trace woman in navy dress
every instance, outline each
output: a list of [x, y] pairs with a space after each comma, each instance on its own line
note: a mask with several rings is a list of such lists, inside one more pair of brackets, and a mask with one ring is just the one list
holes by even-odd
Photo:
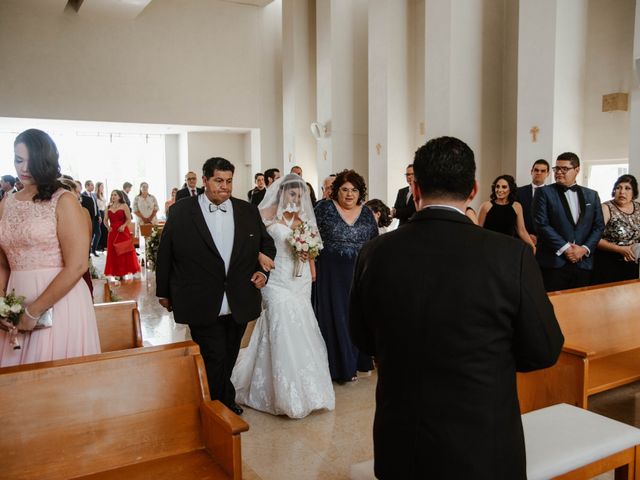
[[373, 369], [372, 358], [360, 354], [352, 343], [349, 332], [348, 319], [349, 296], [356, 257], [364, 244], [378, 235], [378, 227], [372, 212], [363, 205], [366, 194], [366, 185], [363, 177], [353, 170], [345, 170], [337, 175], [334, 181], [330, 199], [321, 201], [316, 205], [315, 212], [318, 226], [324, 246], [316, 264], [317, 272], [314, 307], [319, 326], [327, 347], [329, 366], [332, 379], [340, 383], [355, 380], [357, 371], [369, 371]]

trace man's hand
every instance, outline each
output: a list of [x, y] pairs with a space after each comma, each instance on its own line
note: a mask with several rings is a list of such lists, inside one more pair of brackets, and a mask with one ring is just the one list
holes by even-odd
[[568, 260], [573, 263], [579, 263], [587, 253], [587, 249], [582, 246], [577, 245], [573, 243], [570, 248], [569, 248], [564, 252]]
[[252, 284], [253, 283], [256, 288], [261, 289], [266, 285], [266, 276], [261, 272], [256, 272], [252, 275], [251, 280]]
[[172, 304], [170, 299], [166, 298], [159, 298], [159, 302], [161, 306], [165, 308], [168, 312], [171, 312], [172, 310]]
[[531, 239], [534, 245], [537, 245], [537, 236], [533, 234], [529, 234], [529, 236]]

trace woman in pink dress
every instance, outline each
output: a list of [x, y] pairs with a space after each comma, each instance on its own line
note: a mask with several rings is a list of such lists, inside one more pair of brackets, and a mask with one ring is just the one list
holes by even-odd
[[131, 213], [128, 206], [126, 205], [123, 193], [118, 190], [114, 190], [111, 194], [109, 206], [105, 218], [105, 225], [109, 233], [107, 241], [107, 255], [104, 272], [107, 277], [127, 277], [140, 271], [140, 266], [134, 249], [118, 256], [113, 243], [124, 241], [131, 239], [131, 234], [128, 227], [131, 222]]
[[[16, 295], [26, 296], [26, 308], [18, 323], [20, 349], [13, 349], [5, 320], [0, 321], [0, 367], [94, 354], [100, 352], [95, 313], [88, 287], [81, 277], [88, 267], [86, 250], [89, 240], [89, 233], [81, 207], [74, 195], [62, 188], [58, 179], [60, 170], [56, 145], [46, 133], [39, 130], [31, 129], [20, 133], [14, 143], [15, 165], [18, 176], [24, 186], [23, 190], [5, 198], [0, 204], [0, 293], [15, 291]], [[51, 308], [53, 327], [33, 330], [38, 321]]]

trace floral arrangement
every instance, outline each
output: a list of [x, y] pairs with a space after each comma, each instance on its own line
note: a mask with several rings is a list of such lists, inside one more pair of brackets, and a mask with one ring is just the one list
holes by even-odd
[[157, 257], [161, 236], [161, 227], [153, 226], [151, 231], [150, 236], [145, 238], [145, 251], [146, 267], [152, 270], [155, 270], [156, 263]]
[[296, 277], [302, 276], [302, 260], [299, 258], [302, 254], [307, 253], [310, 259], [315, 259], [319, 254], [323, 247], [321, 236], [316, 226], [312, 225], [307, 222], [300, 222], [292, 231], [288, 240], [293, 249], [294, 255], [298, 256], [298, 260], [294, 273]]
[[25, 309], [24, 305], [25, 297], [16, 295], [14, 289], [12, 292], [4, 297], [0, 297], [0, 316], [5, 320], [12, 325], [12, 327], [9, 332], [10, 338], [10, 343], [13, 347], [13, 349], [21, 349], [17, 339], [18, 330], [17, 325], [21, 316]]
[[89, 269], [90, 275], [92, 279], [100, 279], [103, 277], [102, 276], [94, 265], [92, 260], [90, 257], [89, 262]]

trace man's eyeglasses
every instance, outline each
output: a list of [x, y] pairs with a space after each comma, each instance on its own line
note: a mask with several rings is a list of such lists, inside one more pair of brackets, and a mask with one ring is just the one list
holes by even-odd
[[197, 180], [197, 177], [187, 177], [187, 180]]
[[414, 175], [414, 173], [405, 173], [404, 176], [407, 177], [411, 177], [409, 176], [413, 177]]
[[572, 166], [571, 167], [561, 166], [555, 166], [551, 168], [554, 172], [555, 173], [559, 172], [565, 174], [570, 170], [576, 168]]

